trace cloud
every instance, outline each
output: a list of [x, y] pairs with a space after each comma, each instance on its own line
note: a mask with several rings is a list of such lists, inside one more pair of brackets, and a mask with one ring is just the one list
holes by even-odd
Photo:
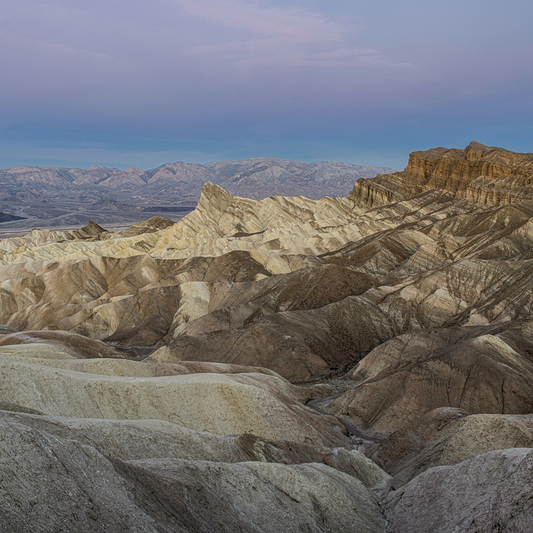
[[322, 68], [330, 66], [370, 66], [404, 68], [413, 68], [413, 64], [408, 62], [396, 62], [389, 59], [379, 50], [359, 47], [354, 45], [360, 28], [351, 17], [329, 17], [321, 13], [294, 7], [269, 6], [256, 2], [237, 0], [207, 0], [200, 2], [192, 0], [174, 0], [187, 14], [242, 32], [239, 39], [226, 40], [215, 44], [195, 46], [182, 50], [183, 55], [217, 55], [235, 67], [242, 68], [260, 65]]
[[314, 60], [309, 63], [314, 65], [323, 64], [321, 65], [330, 64], [344, 65], [355, 64], [403, 68], [412, 69], [416, 68], [412, 62], [395, 62], [388, 59], [380, 52], [374, 49], [370, 49], [355, 47], [350, 48], [341, 48], [328, 52], [322, 52], [315, 54]]
[[345, 37], [349, 26], [339, 18], [331, 18], [319, 13], [299, 8], [290, 7], [267, 6], [254, 2], [246, 2], [235, 0], [204, 0], [200, 2], [193, 0], [176, 0], [176, 3], [188, 13], [240, 30], [244, 30], [253, 34], [269, 37], [275, 36], [292, 43], [320, 43], [340, 41]]

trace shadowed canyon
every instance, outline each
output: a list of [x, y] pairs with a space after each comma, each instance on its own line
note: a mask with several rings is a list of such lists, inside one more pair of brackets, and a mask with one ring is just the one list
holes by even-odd
[[[258, 199], [240, 197], [207, 180], [195, 209], [176, 222], [157, 215], [118, 232], [93, 222], [75, 231], [38, 230], [0, 241], [0, 532], [363, 532], [376, 533], [533, 531], [533, 154], [519, 154], [473, 142], [463, 150], [439, 148], [412, 153], [405, 171], [357, 179], [347, 197], [274, 196]], [[259, 198], [269, 189], [267, 172], [261, 189], [239, 177], [244, 193], [255, 186]], [[120, 186], [136, 184], [122, 175]]]

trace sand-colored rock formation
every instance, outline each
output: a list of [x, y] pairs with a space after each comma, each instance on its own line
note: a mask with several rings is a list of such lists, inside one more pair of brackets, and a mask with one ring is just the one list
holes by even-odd
[[[306, 400], [331, 391], [325, 384], [306, 389], [293, 386], [270, 371], [204, 363], [160, 364], [101, 358], [88, 360], [85, 353], [69, 354], [57, 345], [55, 331], [49, 339], [44, 331], [40, 343], [35, 342], [37, 335], [5, 334], [0, 349], [1, 366], [0, 407], [1, 450], [4, 459], [0, 468], [0, 488], [6, 496], [0, 500], [0, 527], [10, 531], [124, 531], [232, 531], [237, 530], [256, 531], [295, 530], [302, 531], [342, 531], [355, 527], [358, 531], [381, 532], [384, 524], [377, 497], [368, 489], [386, 482], [389, 476], [358, 451], [333, 446], [346, 443], [341, 425], [332, 418], [313, 412], [302, 405]], [[292, 442], [265, 439], [261, 437], [292, 439]], [[70, 503], [75, 502], [76, 512], [69, 513]]]
[[[24, 415], [8, 416], [0, 420], [3, 456], [0, 482], [3, 496], [0, 500], [0, 528], [18, 533], [58, 531], [107, 532], [130, 531], [154, 533], [164, 531], [283, 531], [341, 532], [353, 530], [375, 533], [384, 531], [384, 521], [375, 496], [358, 478], [322, 464], [289, 465], [258, 462], [222, 462], [180, 459], [119, 460], [101, 453], [89, 438], [76, 437], [76, 431], [62, 432], [53, 419], [32, 427]], [[204, 433], [203, 438], [209, 441], [209, 435]]]
[[89, 222], [89, 224], [77, 230], [71, 231], [55, 231], [34, 229], [29, 233], [21, 237], [17, 237], [0, 240], [0, 258], [2, 258], [6, 252], [12, 252], [16, 254], [22, 254], [29, 248], [39, 247], [51, 243], [82, 240], [95, 241], [104, 240], [112, 237], [112, 234], [93, 222]]
[[[224, 435], [251, 433], [268, 439], [282, 439], [319, 444], [344, 443], [343, 426], [332, 417], [319, 415], [302, 404], [316, 396], [317, 390], [300, 388], [269, 372], [230, 374], [224, 366], [221, 373], [183, 373], [180, 367], [160, 369], [155, 364], [130, 362], [121, 366], [115, 359], [86, 361], [70, 360], [65, 352], [59, 351], [58, 361], [54, 360], [50, 351], [43, 350], [43, 358], [36, 357], [39, 344], [0, 347], [0, 401], [34, 410], [48, 415], [79, 418], [98, 418], [135, 420], [144, 419], [168, 421], [191, 429]], [[216, 370], [216, 365], [211, 365], [211, 370]], [[20, 349], [29, 346], [31, 350]]]
[[128, 228], [120, 232], [120, 235], [124, 237], [130, 237], [148, 233], [153, 233], [167, 228], [175, 224], [174, 222], [166, 218], [158, 216], [154, 216], [147, 219], [131, 226]]
[[[466, 201], [456, 202], [430, 192], [376, 211], [356, 207], [348, 200], [327, 198], [317, 202], [299, 198], [274, 198], [258, 201], [236, 198], [213, 184], [207, 184], [197, 209], [178, 223], [158, 231], [126, 237], [118, 236], [97, 242], [75, 241], [47, 244], [4, 256], [4, 266], [0, 267], [0, 311], [3, 323], [18, 329], [57, 329], [71, 331], [110, 342], [168, 347], [157, 356], [169, 360], [195, 359], [267, 366], [292, 379], [307, 379], [321, 373], [341, 370], [384, 341], [414, 327], [439, 327], [445, 323], [484, 324], [510, 320], [529, 313], [528, 291], [533, 209], [529, 202], [483, 210]], [[271, 348], [262, 339], [277, 336]], [[356, 319], [362, 330], [349, 326]]]
[[403, 200], [427, 191], [436, 190], [457, 200], [465, 199], [483, 205], [505, 205], [533, 198], [533, 154], [519, 154], [500, 148], [488, 147], [474, 141], [463, 150], [440, 148], [431, 149], [424, 152], [415, 152], [410, 155], [408, 165], [403, 172], [381, 175], [375, 178], [358, 180], [349, 196], [356, 204], [377, 207]]
[[[348, 416], [359, 423], [367, 430], [384, 436], [415, 421], [423, 413], [439, 407], [459, 408], [469, 413], [525, 414], [533, 412], [533, 365], [526, 352], [518, 353], [499, 335], [483, 334], [483, 328], [459, 329], [415, 332], [398, 337], [378, 347], [367, 356], [353, 375], [359, 382], [357, 386], [340, 397], [329, 406], [328, 412]], [[519, 341], [530, 351], [533, 345], [518, 332]], [[511, 336], [517, 332], [507, 331], [507, 335]]]
[[[533, 473], [533, 183], [533, 156], [472, 144], [464, 150], [437, 149], [412, 154], [406, 171], [358, 181], [348, 198], [273, 197], [262, 200], [239, 198], [210, 182], [205, 185], [197, 208], [175, 224], [155, 217], [117, 234], [92, 226], [70, 234], [32, 232], [29, 236], [0, 242], [0, 452], [0, 492], [0, 530], [27, 531], [32, 519], [39, 531], [413, 531], [531, 531], [531, 509], [527, 496]], [[146, 183], [146, 174], [134, 169], [114, 175], [108, 186], [124, 187], [129, 174]], [[101, 171], [94, 168], [94, 179], [105, 179]]]

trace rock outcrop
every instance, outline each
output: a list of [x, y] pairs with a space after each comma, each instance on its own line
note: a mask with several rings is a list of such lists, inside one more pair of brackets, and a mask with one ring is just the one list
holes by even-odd
[[410, 156], [408, 165], [404, 171], [387, 175], [380, 175], [373, 179], [359, 179], [348, 197], [359, 205], [370, 207], [378, 207], [408, 198], [432, 190], [436, 190], [457, 200], [465, 199], [483, 205], [505, 205], [533, 198], [533, 154], [519, 154], [500, 148], [488, 147], [474, 141], [463, 150], [440, 148], [431, 149], [424, 152], [414, 152]]
[[374, 461], [393, 476], [388, 485], [397, 489], [431, 467], [453, 465], [490, 451], [520, 447], [533, 448], [533, 415], [501, 415], [487, 414], [469, 415], [460, 409], [439, 408], [425, 414], [415, 422], [402, 428], [394, 433], [375, 449], [370, 455]]
[[469, 413], [525, 414], [533, 412], [533, 365], [528, 355], [533, 345], [530, 338], [525, 338], [518, 332], [519, 341], [526, 349], [520, 353], [516, 351], [505, 341], [506, 334], [511, 338], [518, 333], [506, 330], [503, 335], [483, 334], [484, 327], [430, 331], [425, 330], [400, 336], [379, 346], [366, 357], [352, 377], [359, 382], [356, 387], [342, 395], [329, 406], [328, 411], [338, 415], [346, 415], [363, 426], [367, 430], [382, 436], [414, 422], [422, 413], [441, 407], [459, 408]]
[[117, 364], [117, 359], [86, 362], [68, 360], [70, 355], [59, 349], [54, 359], [53, 348], [45, 351], [40, 355], [35, 344], [29, 344], [30, 350], [21, 349], [26, 345], [0, 346], [0, 366], [1, 401], [50, 415], [63, 417], [138, 420], [144, 419], [169, 421], [191, 429], [223, 435], [251, 433], [269, 439], [287, 439], [302, 442], [342, 445], [345, 441], [343, 425], [332, 417], [317, 414], [302, 404], [316, 396], [317, 391], [292, 385], [272, 373], [252, 373], [231, 374], [217, 371], [215, 364], [210, 367], [213, 372], [191, 373], [183, 374], [182, 367], [158, 369], [147, 363]]

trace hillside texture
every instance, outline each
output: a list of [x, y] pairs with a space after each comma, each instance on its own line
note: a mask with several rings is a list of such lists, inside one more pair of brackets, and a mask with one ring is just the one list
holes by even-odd
[[[472, 143], [464, 150], [439, 148], [411, 154], [405, 171], [358, 179], [347, 197], [314, 200], [303, 197], [241, 198], [207, 181], [195, 210], [176, 223], [157, 216], [116, 234], [93, 223], [74, 232], [33, 231], [22, 238], [0, 240], [0, 423], [2, 427], [0, 478], [0, 530], [18, 531], [371, 532], [480, 532], [533, 530], [533, 467], [533, 156]], [[93, 168], [94, 180], [103, 180], [103, 171]], [[117, 175], [109, 183], [130, 182]]]

